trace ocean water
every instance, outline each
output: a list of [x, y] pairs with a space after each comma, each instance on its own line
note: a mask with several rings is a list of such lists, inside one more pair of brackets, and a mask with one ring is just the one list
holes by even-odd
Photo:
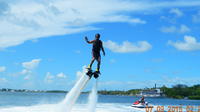
[[[0, 92], [0, 112], [59, 112], [60, 102], [62, 102], [65, 97], [66, 93], [30, 93], [10, 92]], [[135, 109], [131, 107], [132, 103], [138, 99], [140, 98], [133, 96], [126, 96], [106, 95], [98, 95], [98, 102], [96, 105], [96, 112], [133, 112], [144, 111], [146, 110], [141, 110]], [[166, 98], [146, 98], [146, 99], [151, 105], [158, 106], [163, 106], [168, 107], [166, 106], [180, 105], [180, 104], [184, 106], [191, 105], [196, 106], [194, 107], [200, 106], [200, 101], [198, 100], [182, 100]], [[89, 94], [81, 94], [75, 105], [72, 110], [72, 112], [90, 112], [87, 110], [88, 104], [88, 100]]]

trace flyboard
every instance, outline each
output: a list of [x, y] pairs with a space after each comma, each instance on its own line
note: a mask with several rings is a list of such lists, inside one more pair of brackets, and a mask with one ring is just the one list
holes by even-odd
[[90, 69], [87, 69], [87, 71], [86, 75], [87, 75], [91, 78], [93, 75], [96, 80], [99, 76], [101, 74], [97, 72]]
[[80, 96], [81, 92], [87, 84], [92, 77], [93, 75], [96, 80], [99, 76], [99, 73], [93, 71], [89, 69], [87, 69], [84, 75], [81, 76], [74, 86], [68, 93], [65, 98], [63, 102], [62, 102], [65, 106], [64, 105], [64, 110], [66, 110], [66, 112], [70, 112], [72, 108], [72, 107], [75, 103], [79, 96]]

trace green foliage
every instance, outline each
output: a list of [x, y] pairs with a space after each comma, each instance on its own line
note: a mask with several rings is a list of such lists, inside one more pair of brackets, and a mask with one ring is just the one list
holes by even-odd
[[140, 90], [138, 89], [131, 89], [133, 90], [123, 91], [116, 91], [118, 90], [114, 91], [110, 91], [104, 90], [98, 92], [99, 94], [108, 95], [132, 95], [130, 96], [135, 95], [138, 93], [139, 93]]
[[195, 100], [200, 100], [200, 95], [198, 96], [190, 96], [187, 98]]
[[173, 88], [162, 87], [161, 89], [167, 97], [169, 97], [179, 99], [187, 98], [192, 99], [198, 99], [196, 100], [200, 99], [200, 85], [196, 85], [189, 87], [186, 85], [179, 84], [172, 87]]

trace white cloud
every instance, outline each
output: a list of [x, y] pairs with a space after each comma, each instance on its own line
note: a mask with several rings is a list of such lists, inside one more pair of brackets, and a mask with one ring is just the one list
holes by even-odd
[[4, 66], [0, 66], [0, 72], [2, 72], [6, 71], [6, 67]]
[[131, 23], [146, 24], [146, 21], [142, 20], [138, 18], [133, 18], [135, 19], [126, 20]]
[[184, 15], [182, 11], [177, 8], [174, 8], [170, 10], [170, 13], [174, 14], [178, 17], [180, 17]]
[[190, 28], [189, 28], [185, 25], [181, 25], [179, 31], [181, 33], [183, 33], [190, 32]]
[[44, 83], [48, 84], [52, 84], [53, 83], [57, 85], [59, 85], [68, 84], [66, 82], [67, 80], [67, 76], [63, 73], [62, 72], [55, 75], [54, 75], [49, 72], [47, 72], [44, 79]]
[[32, 71], [25, 69], [24, 69], [19, 73], [24, 75], [28, 74], [31, 74], [32, 72]]
[[26, 75], [24, 78], [24, 80], [30, 80], [31, 79], [31, 75]]
[[144, 52], [150, 50], [152, 48], [151, 44], [147, 43], [149, 42], [144, 41], [140, 41], [136, 43], [132, 43], [128, 41], [124, 41], [121, 45], [117, 43], [110, 40], [106, 41], [108, 42], [104, 42], [104, 46], [114, 52], [119, 53], [124, 53], [139, 52]]
[[171, 26], [169, 27], [162, 27], [160, 30], [163, 32], [168, 33], [172, 33], [177, 31], [177, 28], [175, 26]]
[[[28, 40], [33, 40], [38, 38], [45, 37], [53, 35], [58, 35], [69, 34], [83, 31], [97, 29], [89, 25], [94, 23], [105, 22], [124, 22], [144, 24], [145, 21], [138, 18], [133, 18], [125, 14], [120, 13], [123, 11], [136, 10], [138, 9], [132, 6], [137, 6], [138, 3], [134, 4], [130, 2], [117, 1], [111, 0], [110, 1], [104, 0], [85, 0], [84, 2], [80, 0], [74, 0], [76, 1], [71, 0], [67, 1], [66, 0], [46, 1], [29, 0], [29, 2], [22, 0], [17, 1], [5, 1], [0, 5], [4, 5], [6, 8], [1, 11], [1, 19], [0, 23], [2, 27], [0, 29], [1, 33], [0, 42], [0, 48], [4, 48], [21, 44]], [[104, 7], [98, 7], [102, 5]]]
[[30, 80], [33, 74], [33, 70], [38, 66], [41, 60], [42, 59], [34, 59], [28, 62], [23, 62], [22, 65], [24, 68], [19, 74], [25, 75], [24, 78], [24, 80]]
[[31, 70], [36, 68], [39, 64], [41, 60], [42, 59], [34, 59], [29, 62], [23, 62], [22, 65], [25, 69]]
[[58, 78], [62, 78], [63, 79], [67, 77], [64, 73], [60, 72], [62, 73], [60, 73], [56, 75]]
[[200, 10], [197, 14], [192, 16], [192, 18], [193, 22], [198, 23], [200, 23]]
[[165, 21], [170, 23], [175, 24], [177, 20], [177, 18], [169, 16], [162, 16], [159, 18]]
[[179, 41], [175, 42], [171, 41], [168, 41], [168, 44], [174, 47], [178, 50], [185, 51], [191, 51], [200, 50], [200, 42], [197, 41], [195, 37], [189, 36], [184, 36], [184, 41]]
[[181, 25], [180, 27], [172, 26], [166, 27], [162, 27], [160, 30], [165, 33], [185, 33], [190, 32], [190, 28], [185, 25]]
[[177, 7], [200, 6], [200, 1], [193, 0], [187, 1], [175, 1], [165, 2], [167, 1], [161, 2], [162, 1], [144, 0], [141, 1], [137, 0], [132, 1], [130, 0], [83, 0], [85, 1], [79, 0], [47, 0], [43, 1], [39, 0], [28, 0], [30, 1], [22, 0], [3, 0], [0, 4], [1, 9], [0, 10], [0, 19], [1, 17], [0, 26], [1, 24], [0, 31], [0, 48], [6, 48], [11, 46], [15, 46], [23, 43], [28, 40], [32, 40], [40, 38], [54, 35], [58, 35], [69, 34], [84, 31], [97, 29], [91, 25], [95, 23], [108, 22], [123, 22], [140, 24], [144, 24], [147, 22], [138, 18], [131, 17], [128, 12], [137, 13], [140, 11], [145, 12], [143, 11], [156, 10], [166, 8]]
[[51, 82], [52, 84], [55, 78], [55, 76], [53, 74], [52, 76], [50, 72], [47, 72], [47, 73], [44, 80], [45, 83], [49, 83], [50, 84]]

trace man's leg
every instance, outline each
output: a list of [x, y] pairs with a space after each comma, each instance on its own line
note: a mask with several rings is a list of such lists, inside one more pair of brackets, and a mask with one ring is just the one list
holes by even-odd
[[99, 56], [97, 61], [98, 61], [97, 67], [97, 71], [100, 72], [100, 67], [101, 61], [101, 57]]
[[92, 69], [92, 66], [95, 60], [95, 53], [96, 52], [92, 51], [92, 59], [88, 67], [88, 69]]
[[90, 64], [88, 67], [90, 70], [95, 60], [95, 58], [93, 56]]

